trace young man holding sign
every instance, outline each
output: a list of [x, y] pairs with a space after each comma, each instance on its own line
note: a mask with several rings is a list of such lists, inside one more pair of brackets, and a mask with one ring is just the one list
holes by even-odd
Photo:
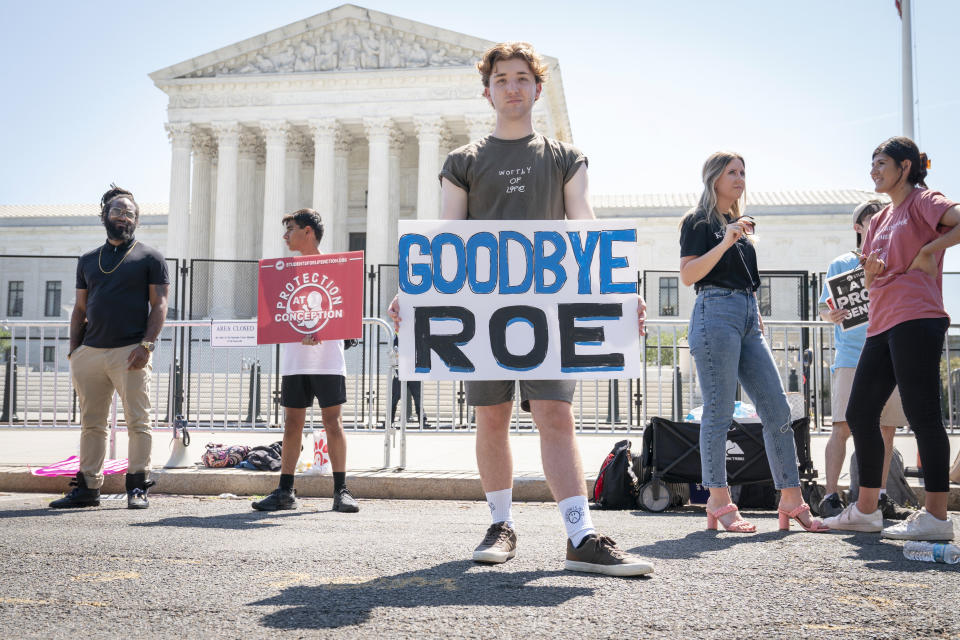
[[[491, 220], [488, 231], [496, 231], [496, 220], [554, 220], [595, 218], [588, 199], [587, 158], [576, 148], [533, 131], [532, 109], [541, 92], [548, 67], [528, 43], [515, 42], [498, 44], [488, 50], [478, 64], [486, 98], [497, 113], [494, 133], [449, 153], [441, 173], [441, 220]], [[541, 452], [545, 476], [558, 505], [568, 535], [566, 569], [622, 576], [647, 574], [654, 570], [648, 562], [619, 550], [611, 539], [598, 534], [592, 525], [580, 456], [575, 437], [572, 404], [576, 380], [520, 380], [521, 408], [531, 412], [540, 434]], [[517, 538], [513, 528], [512, 505], [513, 463], [508, 435], [516, 383], [512, 380], [465, 381], [467, 404], [476, 407], [477, 430], [476, 455], [481, 481], [494, 522], [472, 556], [476, 562], [502, 563], [516, 555]], [[399, 306], [396, 298], [390, 306], [390, 315], [399, 328]], [[638, 311], [642, 333], [645, 304], [640, 299]]]
[[[350, 513], [359, 511], [358, 503], [346, 488], [345, 478], [346, 454], [346, 438], [342, 427], [341, 407], [346, 401], [346, 369], [342, 340], [317, 340], [315, 335], [306, 335], [300, 343], [286, 343], [281, 345], [281, 402], [285, 415], [280, 480], [278, 488], [267, 497], [251, 504], [254, 509], [264, 511], [297, 509], [299, 505], [293, 487], [294, 475], [300, 454], [307, 409], [312, 406], [315, 398], [320, 404], [323, 424], [327, 437], [334, 482], [333, 510]], [[286, 230], [283, 237], [289, 249], [302, 255], [320, 255], [319, 244], [323, 234], [323, 225], [319, 214], [311, 209], [301, 209], [283, 218], [282, 222]]]
[[[846, 444], [851, 434], [846, 418], [846, 411], [856, 367], [866, 339], [867, 322], [845, 329], [844, 322], [852, 313], [831, 299], [826, 281], [819, 302], [820, 318], [835, 324], [835, 361], [831, 368], [831, 397], [833, 426], [825, 451], [826, 479], [826, 495], [819, 505], [819, 516], [824, 517], [835, 516], [842, 512], [845, 506], [838, 493], [838, 481], [846, 452]], [[912, 513], [898, 506], [885, 492], [886, 482], [893, 453], [893, 441], [897, 426], [907, 425], [899, 394], [896, 388], [884, 407], [880, 421], [885, 450], [884, 455], [880, 507], [884, 518], [900, 520]], [[878, 200], [870, 200], [859, 205], [853, 212], [853, 228], [856, 232], [857, 250], [861, 247], [862, 236], [874, 215], [884, 208], [885, 204]], [[827, 279], [859, 268], [859, 253], [850, 251], [834, 259], [828, 267]]]

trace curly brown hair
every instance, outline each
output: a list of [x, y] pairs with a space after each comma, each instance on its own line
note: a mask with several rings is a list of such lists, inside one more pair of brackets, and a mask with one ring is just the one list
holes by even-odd
[[496, 62], [500, 60], [506, 60], [518, 58], [526, 61], [538, 84], [545, 82], [548, 74], [548, 67], [530, 43], [517, 41], [519, 42], [506, 42], [497, 44], [491, 47], [486, 51], [476, 66], [482, 77], [482, 83], [484, 87], [489, 87], [489, 80]]

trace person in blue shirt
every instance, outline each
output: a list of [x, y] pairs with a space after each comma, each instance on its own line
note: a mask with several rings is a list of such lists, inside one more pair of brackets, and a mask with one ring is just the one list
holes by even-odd
[[[828, 307], [829, 290], [825, 281], [819, 301], [820, 318], [835, 324], [835, 359], [831, 369], [831, 398], [833, 426], [825, 451], [826, 495], [819, 505], [820, 517], [828, 517], [838, 515], [845, 506], [838, 492], [838, 481], [846, 453], [846, 444], [851, 434], [846, 419], [846, 409], [858, 361], [866, 339], [868, 322], [844, 331], [841, 324], [850, 311]], [[880, 421], [882, 434], [885, 446], [880, 504], [884, 519], [905, 519], [912, 512], [898, 506], [885, 492], [886, 482], [893, 453], [893, 441], [897, 426], [907, 425], [898, 390], [895, 389], [883, 410]], [[856, 233], [856, 247], [860, 248], [863, 234], [868, 227], [872, 217], [886, 206], [882, 201], [874, 199], [860, 204], [853, 212], [853, 228]], [[827, 269], [827, 278], [852, 270], [859, 266], [859, 254], [850, 250], [833, 260]]]

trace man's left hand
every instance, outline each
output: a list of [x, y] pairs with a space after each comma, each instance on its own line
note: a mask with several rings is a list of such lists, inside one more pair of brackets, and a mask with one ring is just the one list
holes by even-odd
[[638, 295], [638, 308], [637, 312], [638, 316], [639, 334], [642, 337], [646, 335], [645, 323], [646, 317], [646, 305], [643, 297]]
[[130, 353], [127, 360], [128, 364], [128, 370], [139, 370], [144, 368], [149, 361], [150, 353], [147, 349], [140, 345], [137, 345]]

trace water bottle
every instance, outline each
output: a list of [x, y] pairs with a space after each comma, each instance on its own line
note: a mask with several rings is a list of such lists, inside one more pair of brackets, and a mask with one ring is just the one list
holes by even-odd
[[936, 562], [950, 564], [957, 564], [960, 559], [960, 548], [953, 544], [941, 543], [934, 543], [918, 541], [908, 541], [904, 544], [903, 553], [907, 559], [929, 562]]

